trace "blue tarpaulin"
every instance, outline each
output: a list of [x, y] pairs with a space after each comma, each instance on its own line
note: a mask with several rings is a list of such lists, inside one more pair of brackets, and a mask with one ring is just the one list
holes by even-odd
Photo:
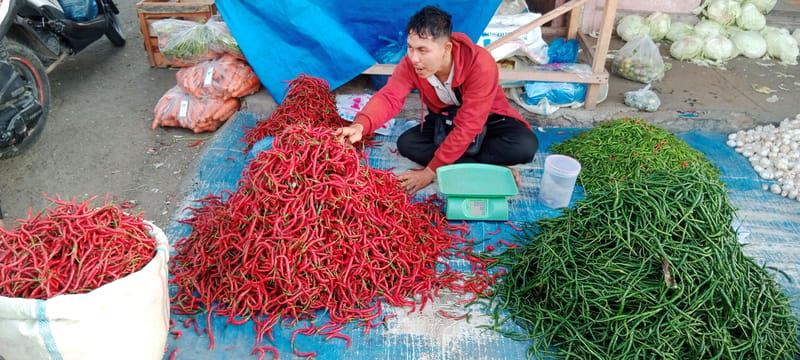
[[[459, 359], [496, 360], [524, 359], [529, 342], [512, 340], [480, 326], [491, 323], [490, 315], [477, 308], [470, 308], [470, 319], [458, 321], [439, 316], [435, 309], [445, 309], [454, 313], [465, 310], [459, 307], [447, 308], [454, 300], [442, 296], [429, 305], [424, 312], [412, 312], [407, 308], [384, 307], [385, 313], [398, 316], [366, 334], [355, 324], [350, 324], [341, 332], [352, 339], [351, 345], [340, 339], [326, 340], [321, 336], [302, 336], [292, 341], [292, 332], [306, 325], [276, 326], [274, 333], [275, 340], [261, 344], [273, 346], [281, 353], [280, 359], [299, 359], [292, 352], [296, 348], [301, 351], [317, 351], [317, 359], [404, 359], [455, 360]], [[776, 278], [791, 298], [793, 311], [800, 312], [800, 239], [800, 203], [764, 190], [761, 186], [774, 182], [761, 179], [745, 158], [726, 145], [727, 135], [696, 130], [677, 135], [719, 167], [722, 181], [726, 183], [732, 204], [738, 208], [740, 240], [748, 245], [742, 249], [749, 256], [780, 273]], [[537, 200], [545, 160], [552, 144], [562, 142], [580, 133], [585, 128], [534, 128], [539, 141], [539, 151], [532, 162], [516, 166], [520, 173], [523, 185], [519, 194], [509, 199], [509, 222], [470, 221], [470, 237], [484, 240], [475, 245], [475, 252], [487, 251], [487, 244], [494, 244], [501, 251], [500, 238], [516, 242], [513, 224], [517, 226], [540, 219], [558, 216], [562, 210], [547, 208]], [[174, 349], [179, 349], [177, 359], [212, 360], [229, 360], [258, 359], [258, 355], [251, 354], [256, 334], [251, 321], [243, 325], [227, 324], [226, 318], [202, 313], [190, 316], [199, 319], [200, 326], [196, 331], [183, 325], [187, 315], [171, 314], [182, 336], [169, 336], [167, 360]], [[187, 200], [196, 200], [210, 194], [224, 195], [224, 190], [235, 191], [248, 157], [241, 140], [245, 128], [252, 127], [263, 115], [239, 112], [220, 130], [199, 162]], [[380, 145], [369, 150], [369, 162], [371, 167], [401, 171], [414, 164], [396, 153], [396, 139], [405, 130], [417, 123], [400, 119], [389, 135], [375, 137]], [[191, 233], [191, 227], [178, 220], [191, 217], [188, 208], [164, 230], [172, 244]], [[211, 323], [216, 345], [210, 350], [210, 337], [202, 330]], [[571, 202], [572, 206], [584, 196], [581, 187], [576, 187]], [[438, 191], [435, 184], [422, 190], [420, 196], [424, 197]], [[468, 264], [452, 262], [453, 268], [467, 272]], [[327, 315], [320, 313], [319, 324], [328, 319]], [[186, 206], [199, 206], [189, 201]]]
[[[350, 0], [327, 1], [317, 0], [285, 0], [269, 1], [237, 0], [217, 0], [216, 5], [251, 66], [273, 98], [280, 103], [285, 95], [286, 83], [302, 73], [327, 80], [333, 90], [349, 81], [377, 62], [375, 54], [387, 43], [379, 37], [396, 38], [398, 31], [404, 31], [409, 18], [427, 4], [414, 1], [402, 0], [369, 2]], [[427, 3], [441, 8], [453, 16], [454, 31], [465, 33], [476, 41], [500, 4], [500, 0], [450, 0]]]

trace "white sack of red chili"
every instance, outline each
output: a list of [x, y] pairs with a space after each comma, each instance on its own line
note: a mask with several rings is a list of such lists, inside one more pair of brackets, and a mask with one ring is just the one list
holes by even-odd
[[[456, 247], [469, 241], [464, 238], [466, 226], [454, 226], [447, 222], [437, 201], [414, 202], [403, 190], [392, 172], [369, 167], [359, 150], [348, 144], [340, 144], [332, 128], [297, 125], [287, 128], [275, 138], [271, 149], [257, 154], [246, 168], [235, 192], [223, 196], [209, 196], [200, 200], [202, 206], [192, 209], [192, 217], [183, 221], [194, 229], [191, 234], [177, 242], [172, 283], [178, 288], [173, 300], [173, 312], [188, 314], [204, 311], [227, 317], [234, 325], [253, 320], [259, 345], [278, 322], [292, 324], [302, 320], [311, 320], [306, 328], [295, 330], [294, 335], [342, 335], [337, 332], [351, 321], [370, 329], [386, 321], [382, 313], [383, 304], [420, 309], [442, 289], [473, 295], [483, 294], [492, 280], [485, 271], [469, 275], [451, 270], [445, 261], [447, 257], [465, 258], [478, 270], [486, 264]], [[330, 317], [328, 321], [314, 321], [321, 312]]]
[[162, 359], [166, 345], [168, 319], [167, 265], [168, 257], [168, 241], [161, 230], [138, 215], [127, 214], [119, 207], [106, 202], [100, 207], [90, 206], [93, 198], [82, 203], [55, 198], [53, 207], [16, 221], [11, 229], [0, 229], [0, 344], [0, 358], [7, 360], [51, 360]]

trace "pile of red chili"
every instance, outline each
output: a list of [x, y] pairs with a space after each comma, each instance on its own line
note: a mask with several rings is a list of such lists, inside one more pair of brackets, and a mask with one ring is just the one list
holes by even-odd
[[360, 319], [367, 328], [382, 320], [382, 303], [398, 306], [423, 306], [442, 288], [472, 294], [485, 292], [491, 279], [484, 270], [468, 275], [450, 269], [441, 256], [465, 257], [476, 268], [482, 268], [481, 260], [464, 254], [457, 246], [466, 242], [466, 225], [454, 226], [447, 222], [437, 201], [412, 202], [391, 171], [370, 168], [359, 151], [351, 145], [340, 143], [331, 128], [297, 125], [288, 127], [276, 137], [271, 150], [258, 153], [245, 170], [236, 191], [200, 199], [202, 206], [192, 209], [192, 217], [183, 221], [193, 227], [193, 233], [177, 242], [171, 282], [178, 286], [172, 308], [179, 313], [214, 312], [237, 324], [254, 319], [258, 344], [280, 320], [292, 324], [299, 320], [315, 319], [318, 310], [327, 313], [336, 325]]
[[156, 247], [155, 240], [149, 236], [149, 228], [140, 215], [128, 215], [118, 207], [107, 202], [97, 208], [89, 206], [93, 198], [82, 203], [57, 199], [47, 198], [56, 205], [34, 215], [29, 213], [28, 218], [19, 220], [12, 229], [0, 229], [0, 276], [0, 296], [35, 299], [48, 299], [58, 295], [86, 293], [141, 269], [155, 256]]
[[244, 142], [251, 146], [258, 141], [269, 136], [275, 136], [282, 132], [289, 125], [305, 125], [318, 127], [336, 128], [346, 125], [346, 121], [339, 116], [334, 95], [330, 91], [330, 87], [324, 79], [302, 75], [288, 82], [286, 95], [278, 108], [266, 119], [260, 119], [255, 127], [247, 131], [244, 138]]

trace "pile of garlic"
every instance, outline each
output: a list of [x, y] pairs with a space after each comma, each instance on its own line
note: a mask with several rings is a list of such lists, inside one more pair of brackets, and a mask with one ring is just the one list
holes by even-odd
[[755, 171], [765, 180], [776, 180], [770, 185], [762, 185], [764, 189], [783, 196], [800, 201], [800, 148], [800, 113], [793, 119], [786, 119], [780, 122], [779, 126], [771, 125], [761, 125], [746, 131], [742, 130], [728, 135], [727, 145], [735, 148], [736, 152], [748, 158]]

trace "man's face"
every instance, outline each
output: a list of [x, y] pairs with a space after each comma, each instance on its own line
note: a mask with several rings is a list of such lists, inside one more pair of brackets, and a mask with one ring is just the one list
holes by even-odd
[[444, 39], [435, 40], [432, 36], [421, 37], [414, 32], [410, 32], [407, 39], [408, 46], [407, 55], [411, 61], [418, 76], [422, 78], [427, 78], [441, 70], [447, 58], [452, 47], [452, 43]]

